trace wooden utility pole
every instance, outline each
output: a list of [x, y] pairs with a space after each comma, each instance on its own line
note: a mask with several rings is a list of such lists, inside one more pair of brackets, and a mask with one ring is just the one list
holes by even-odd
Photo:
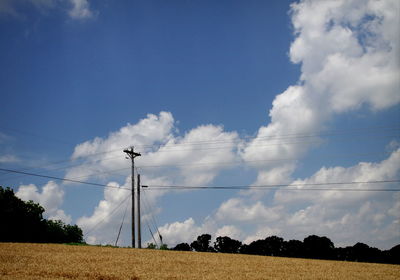
[[137, 193], [138, 211], [138, 247], [139, 249], [142, 248], [141, 243], [141, 214], [140, 197], [140, 191], [141, 185], [140, 178], [140, 174], [138, 174], [137, 177]]
[[132, 198], [132, 248], [135, 248], [135, 211], [134, 192], [135, 183], [134, 164], [134, 158], [142, 155], [139, 153], [134, 152], [134, 148], [133, 146], [129, 149], [122, 150], [128, 155], [128, 156], [131, 160], [132, 166], [131, 176], [132, 180], [131, 194]]

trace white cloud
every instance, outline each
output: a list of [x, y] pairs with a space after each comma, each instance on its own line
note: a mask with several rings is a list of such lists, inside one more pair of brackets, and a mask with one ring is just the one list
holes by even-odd
[[73, 8], [69, 11], [69, 14], [71, 18], [76, 19], [80, 19], [80, 20], [84, 19], [88, 19], [94, 17], [97, 13], [92, 11], [90, 8], [89, 1], [87, 0], [70, 0], [71, 3]]
[[27, 201], [31, 200], [39, 204], [44, 207], [45, 211], [44, 215], [51, 219], [60, 219], [67, 224], [72, 222], [71, 216], [67, 215], [63, 210], [59, 209], [63, 202], [64, 192], [54, 181], [50, 181], [45, 185], [43, 186], [41, 192], [39, 190], [34, 184], [26, 185], [21, 185], [16, 193], [16, 196], [23, 200]]
[[175, 181], [180, 181], [179, 183], [187, 185], [198, 185], [210, 183], [221, 170], [228, 167], [218, 164], [222, 162], [231, 162], [236, 160], [236, 149], [238, 138], [237, 132], [224, 132], [222, 126], [204, 125], [193, 129], [186, 133], [184, 137], [176, 137], [170, 138], [168, 142], [157, 150], [146, 155], [147, 160], [149, 164], [160, 165], [175, 165], [179, 166], [179, 172]]
[[[290, 57], [292, 62], [301, 64], [301, 77], [298, 85], [292, 86], [276, 97], [270, 112], [271, 123], [260, 128], [256, 138], [248, 143], [242, 150], [242, 157], [247, 161], [259, 161], [251, 164], [260, 169], [260, 174], [256, 184], [272, 183], [271, 178], [264, 176], [266, 172], [274, 169], [277, 177], [289, 179], [290, 173], [285, 168], [279, 169], [282, 165], [278, 160], [284, 158], [300, 158], [315, 144], [308, 141], [293, 142], [288, 135], [306, 135], [324, 128], [323, 124], [337, 114], [355, 110], [365, 105], [374, 110], [381, 110], [399, 104], [400, 76], [399, 48], [400, 34], [398, 26], [400, 26], [398, 12], [400, 8], [400, 1], [310, 1], [292, 4], [292, 21], [295, 31], [295, 38], [290, 48]], [[269, 163], [262, 162], [263, 159], [270, 159]]]
[[[70, 169], [64, 177], [69, 178], [95, 177], [106, 178], [113, 175], [105, 172], [125, 168], [126, 187], [130, 187], [130, 162], [126, 160], [122, 151], [124, 147], [134, 144], [136, 151], [141, 152], [142, 156], [137, 158], [135, 162], [141, 175], [141, 181], [143, 185], [158, 186], [177, 184], [181, 185], [196, 186], [210, 183], [222, 170], [229, 167], [217, 164], [221, 162], [230, 162], [237, 159], [236, 148], [239, 140], [237, 133], [224, 131], [222, 126], [204, 125], [195, 128], [189, 131], [182, 136], [176, 135], [175, 122], [171, 113], [162, 111], [158, 116], [151, 114], [134, 125], [128, 124], [117, 131], [111, 133], [105, 138], [96, 138], [76, 146], [71, 159], [83, 160], [83, 163]], [[110, 212], [120, 203], [122, 198], [118, 194], [118, 190], [105, 190], [105, 197], [94, 210], [93, 214], [79, 219], [78, 223], [85, 231], [89, 230], [102, 220], [100, 227], [89, 235], [86, 241], [108, 243], [115, 239], [115, 230], [122, 219], [123, 213], [122, 208], [114, 213], [111, 220]], [[156, 205], [155, 201], [168, 190], [160, 190], [145, 193], [150, 205]], [[142, 210], [142, 216], [144, 222], [161, 209]], [[168, 227], [166, 233], [174, 239], [172, 229]], [[93, 174], [94, 170], [100, 174]], [[116, 151], [111, 154], [107, 151]]]
[[262, 227], [255, 232], [255, 234], [247, 236], [243, 241], [244, 244], [249, 244], [254, 241], [261, 239], [265, 239], [267, 237], [275, 235], [279, 235], [281, 232], [281, 230], [276, 228], [271, 228], [267, 226], [263, 226], [265, 227]]
[[[302, 187], [296, 185], [335, 182], [361, 182], [385, 180], [395, 179], [400, 169], [400, 148], [391, 154], [389, 158], [379, 163], [372, 163], [362, 162], [354, 166], [348, 168], [340, 167], [333, 167], [329, 168], [323, 167], [309, 178], [302, 180], [296, 180], [290, 185], [294, 185], [299, 189], [306, 188], [321, 188], [321, 186], [306, 186]], [[337, 207], [343, 203], [353, 202], [357, 200], [377, 196], [372, 192], [361, 192], [351, 193], [333, 190], [331, 191], [326, 191], [317, 196], [312, 192], [301, 192], [275, 191], [275, 200], [280, 203], [313, 202], [334, 204]], [[357, 189], [365, 189], [372, 188], [377, 189], [386, 188], [388, 184], [376, 184], [372, 185], [359, 183], [348, 186], [330, 186], [337, 188], [349, 187]]]
[[[247, 244], [258, 239], [263, 239], [272, 235], [277, 235], [287, 239], [296, 239], [300, 240], [312, 234], [327, 236], [338, 246], [354, 245], [355, 242], [363, 242], [384, 249], [388, 249], [400, 242], [399, 227], [400, 221], [399, 217], [400, 197], [396, 192], [395, 196], [390, 192], [356, 192], [334, 191], [290, 191], [278, 190], [272, 200], [267, 199], [261, 200], [251, 196], [243, 195], [229, 199], [222, 203], [212, 216], [207, 217], [203, 223], [196, 224], [194, 220], [190, 218], [183, 222], [169, 223], [160, 228], [165, 242], [172, 245], [182, 242], [191, 243], [199, 234], [210, 233], [214, 239], [218, 236], [228, 236], [242, 241]], [[400, 149], [395, 151], [386, 159], [377, 163], [361, 163], [347, 168], [341, 167], [323, 168], [308, 178], [294, 181], [293, 184], [305, 183], [309, 184], [314, 183], [349, 181], [392, 180], [397, 178], [400, 174]], [[392, 188], [393, 184], [373, 184], [374, 189]], [[372, 186], [359, 184], [350, 188], [367, 188]], [[313, 186], [318, 189], [322, 186]]]
[[182, 222], [175, 222], [170, 224], [168, 223], [163, 226], [159, 229], [163, 237], [164, 242], [167, 242], [170, 246], [185, 242], [189, 244], [197, 238], [197, 236], [203, 233], [201, 226], [196, 226], [193, 218], [189, 218]]
[[[119, 188], [119, 184], [115, 183], [109, 183], [109, 185], [117, 188], [108, 188], [104, 189], [104, 199], [100, 201], [94, 210], [92, 216], [83, 216], [77, 220], [77, 225], [83, 229], [87, 243], [107, 244], [113, 244], [117, 237], [118, 229], [122, 221], [123, 216], [126, 209], [131, 209], [131, 201], [130, 196], [131, 192], [125, 189]], [[120, 186], [125, 188], [129, 186], [129, 180], [127, 180], [124, 186]], [[124, 222], [129, 223], [128, 213]]]
[[280, 211], [283, 210], [279, 206], [271, 208], [265, 207], [261, 201], [254, 202], [252, 201], [247, 204], [241, 199], [237, 198], [233, 198], [221, 204], [215, 215], [217, 220], [228, 222], [230, 221], [241, 222], [250, 222], [255, 223], [259, 221], [270, 222], [275, 221], [280, 218]]
[[332, 113], [339, 113], [358, 108], [364, 104], [369, 105], [374, 111], [390, 107], [400, 102], [400, 97], [398, 93], [400, 82], [398, 78], [400, 74], [399, 59], [399, 32], [398, 27], [400, 25], [398, 13], [400, 6], [398, 1], [373, 1], [302, 1], [301, 3], [292, 5], [293, 14], [292, 21], [296, 31], [296, 38], [291, 46], [290, 55], [293, 62], [301, 64], [303, 86], [312, 97], [317, 99], [319, 104], [324, 103], [326, 109]]
[[214, 238], [227, 236], [233, 239], [235, 239], [241, 241], [243, 237], [243, 232], [237, 227], [233, 225], [225, 225], [218, 229], [215, 233], [215, 234]]
[[[77, 145], [71, 159], [85, 158], [84, 163], [69, 170], [65, 177], [70, 178], [81, 178], [85, 176], [89, 176], [95, 172], [100, 173], [112, 170], [126, 168], [129, 172], [129, 164], [124, 157], [122, 149], [134, 144], [137, 151], [143, 155], [136, 159], [136, 165], [147, 178], [159, 178], [168, 175], [169, 183], [191, 185], [198, 185], [210, 183], [220, 171], [228, 167], [218, 164], [222, 162], [230, 162], [237, 159], [236, 151], [238, 136], [236, 132], [225, 132], [222, 126], [206, 125], [200, 126], [189, 131], [183, 137], [175, 136], [174, 118], [170, 112], [161, 112], [158, 116], [150, 114], [144, 119], [140, 120], [137, 124], [124, 126], [119, 131], [111, 133], [106, 139], [99, 138]], [[143, 181], [146, 186], [150, 183]], [[210, 148], [212, 152], [206, 152]], [[205, 152], [200, 152], [206, 148]]]
[[[171, 114], [167, 112], [161, 112], [158, 116], [151, 114], [134, 125], [128, 124], [117, 131], [110, 133], [107, 138], [96, 138], [91, 141], [87, 141], [76, 146], [71, 159], [85, 159], [84, 163], [71, 169], [66, 173], [66, 177], [71, 178], [80, 178], [83, 176], [88, 176], [95, 171], [100, 172], [105, 172], [116, 169], [122, 169], [129, 166], [129, 165], [122, 150], [134, 144], [137, 147], [146, 147], [164, 143], [172, 137], [172, 132], [174, 120]], [[138, 162], [143, 160], [144, 156], [135, 160]], [[145, 152], [141, 149], [135, 148], [139, 152]]]
[[[80, 217], [77, 221], [77, 225], [83, 229], [86, 241], [91, 244], [114, 244], [116, 240], [119, 227], [121, 226], [122, 221], [124, 221], [123, 228], [118, 245], [124, 245], [131, 244], [130, 228], [131, 226], [131, 193], [129, 190], [131, 187], [131, 178], [127, 177], [124, 185], [120, 185], [114, 181], [107, 184], [115, 188], [104, 188], [104, 197], [97, 205], [91, 215]], [[142, 231], [144, 233], [146, 224], [151, 224], [151, 217], [159, 213], [161, 209], [154, 206], [157, 199], [165, 193], [163, 191], [147, 192], [142, 191], [141, 198], [141, 209]], [[149, 178], [143, 176], [143, 180], [151, 184], [166, 184], [165, 178]], [[142, 246], [146, 245], [143, 239]], [[135, 210], [137, 212], [137, 204]]]

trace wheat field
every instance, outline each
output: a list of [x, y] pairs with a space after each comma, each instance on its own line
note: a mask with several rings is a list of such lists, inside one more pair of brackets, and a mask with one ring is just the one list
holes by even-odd
[[288, 279], [400, 279], [400, 265], [395, 265], [360, 263], [271, 257], [227, 254], [165, 251], [144, 249], [114, 248], [106, 247], [41, 244], [0, 243], [0, 279], [92, 279], [105, 280], [128, 279], [132, 280], [149, 279]]

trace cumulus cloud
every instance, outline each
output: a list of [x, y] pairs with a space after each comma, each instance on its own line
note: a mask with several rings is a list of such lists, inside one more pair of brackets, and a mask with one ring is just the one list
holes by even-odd
[[182, 222], [167, 223], [159, 229], [163, 236], [165, 242], [168, 242], [169, 246], [179, 244], [184, 242], [190, 244], [194, 240], [195, 240], [198, 235], [204, 233], [201, 226], [196, 226], [193, 218], [189, 218]]
[[225, 225], [220, 228], [216, 230], [214, 237], [214, 238], [227, 236], [233, 239], [235, 239], [241, 241], [243, 237], [243, 233], [237, 226], [231, 225]]
[[[220, 162], [229, 162], [237, 159], [236, 149], [238, 140], [237, 132], [225, 132], [222, 126], [206, 125], [200, 126], [189, 131], [182, 137], [175, 135], [176, 128], [174, 118], [170, 112], [161, 112], [158, 116], [151, 114], [134, 125], [129, 124], [123, 127], [119, 131], [111, 133], [107, 138], [96, 138], [76, 146], [72, 159], [84, 159], [83, 163], [69, 170], [65, 176], [69, 178], [78, 178], [100, 174], [115, 169], [121, 169], [126, 168], [128, 164], [122, 153], [122, 149], [135, 143], [136, 151], [141, 152], [142, 157], [136, 159], [137, 165], [143, 175], [149, 178], [160, 178], [168, 174], [170, 183], [192, 185], [206, 184], [212, 181], [219, 171], [227, 167], [219, 165]], [[213, 153], [199, 153], [203, 149], [213, 149]], [[220, 147], [223, 142], [223, 148]]]
[[[130, 163], [125, 159], [122, 149], [135, 143], [135, 151], [141, 152], [142, 156], [136, 159], [136, 165], [141, 175], [142, 185], [159, 186], [177, 184], [189, 186], [196, 186], [210, 183], [226, 166], [218, 164], [222, 162], [230, 162], [238, 159], [237, 152], [237, 145], [240, 140], [236, 132], [225, 132], [222, 126], [208, 125], [203, 125], [192, 129], [181, 136], [176, 133], [175, 120], [170, 112], [162, 112], [158, 115], [151, 114], [134, 124], [128, 124], [117, 131], [111, 133], [105, 138], [97, 138], [80, 144], [76, 146], [72, 156], [72, 160], [80, 160], [84, 162], [67, 171], [65, 178], [88, 178], [92, 177], [106, 179], [113, 175], [109, 171], [121, 169], [126, 171], [124, 177], [126, 181], [123, 187], [130, 188]], [[117, 223], [122, 220], [123, 212], [122, 208], [111, 215], [111, 211], [116, 208], [121, 201], [124, 190], [118, 191], [111, 189], [106, 189], [104, 193], [104, 199], [99, 202], [92, 215], [78, 219], [78, 224], [86, 231], [100, 223], [96, 230], [86, 239], [90, 242], [97, 242], [106, 243], [115, 238], [115, 230]], [[156, 205], [155, 201], [168, 190], [161, 190], [154, 192], [146, 192], [146, 197], [150, 205]], [[142, 215], [144, 222], [161, 208], [142, 210]], [[211, 153], [201, 153], [205, 149], [212, 149]], [[165, 234], [172, 232], [169, 227]]]
[[[229, 199], [222, 203], [212, 216], [207, 217], [204, 223], [197, 224], [191, 218], [183, 222], [167, 224], [161, 228], [162, 234], [167, 232], [165, 242], [176, 243], [193, 240], [201, 233], [211, 233], [214, 239], [219, 236], [228, 236], [241, 240], [247, 244], [258, 239], [263, 239], [272, 235], [278, 235], [288, 239], [296, 239], [300, 240], [309, 235], [315, 234], [330, 237], [336, 246], [343, 246], [354, 245], [355, 240], [382, 248], [388, 249], [400, 242], [399, 227], [400, 222], [399, 218], [400, 196], [389, 192], [354, 192], [332, 190], [326, 191], [289, 191], [283, 189], [275, 192], [272, 201], [263, 201], [250, 196], [244, 195]], [[293, 185], [330, 182], [353, 181], [388, 180], [396, 179], [400, 174], [400, 149], [395, 151], [386, 159], [380, 162], [365, 162], [346, 168], [337, 166], [328, 168], [324, 167], [308, 178], [294, 181], [287, 186], [293, 189]], [[373, 189], [393, 188], [393, 184], [389, 183], [374, 184]], [[365, 184], [351, 185], [351, 189], [365, 189], [372, 187]], [[314, 186], [307, 186], [308, 190]], [[313, 188], [321, 188], [320, 185]]]
[[233, 198], [221, 204], [216, 214], [216, 218], [219, 220], [224, 221], [249, 222], [255, 223], [259, 221], [267, 222], [271, 222], [276, 220], [280, 218], [280, 213], [281, 207], [278, 206], [273, 208], [269, 208], [265, 207], [261, 201], [252, 201], [247, 204], [242, 200], [238, 198]]
[[[119, 184], [114, 182], [107, 184], [116, 188], [108, 188], [104, 189], [104, 199], [101, 200], [95, 208], [91, 216], [83, 216], [77, 220], [77, 225], [83, 229], [85, 236], [86, 242], [93, 244], [110, 244], [115, 242], [120, 224], [121, 224], [124, 213], [127, 209], [131, 209], [130, 191], [122, 188], [121, 189]], [[129, 183], [127, 179], [127, 181], [123, 187], [128, 187]], [[127, 222], [128, 218], [124, 221]]]
[[[339, 167], [323, 167], [309, 178], [302, 180], [295, 180], [289, 187], [292, 185], [301, 190], [303, 188], [311, 188], [308, 186], [297, 186], [304, 184], [326, 183], [333, 182], [363, 182], [395, 179], [397, 174], [399, 173], [400, 159], [400, 149], [393, 151], [390, 157], [380, 163], [362, 162], [354, 166], [346, 168], [338, 166]], [[284, 203], [309, 202], [315, 202], [327, 204], [333, 204], [337, 207], [344, 203], [354, 202], [357, 199], [364, 199], [367, 197], [374, 197], [377, 195], [372, 192], [362, 192], [353, 194], [349, 194], [339, 190], [326, 191], [317, 196], [313, 193], [301, 192], [295, 192], [279, 191], [279, 190], [275, 192], [275, 201]], [[367, 189], [373, 187], [374, 189], [387, 188], [387, 184], [383, 184], [373, 185], [360, 183], [351, 185], [352, 189]], [[335, 187], [339, 189], [344, 186]], [[317, 188], [322, 186], [313, 186]]]
[[[247, 161], [257, 160], [253, 165], [261, 170], [257, 183], [272, 183], [273, 179], [262, 175], [266, 172], [277, 168], [280, 164], [272, 161], [266, 165], [261, 159], [301, 158], [314, 144], [308, 142], [296, 143], [276, 138], [293, 134], [304, 135], [323, 129], [324, 123], [336, 115], [366, 106], [375, 111], [394, 106], [400, 102], [399, 91], [400, 87], [399, 42], [399, 18], [398, 13], [400, 6], [399, 1], [307, 1], [291, 4], [292, 23], [295, 31], [295, 38], [290, 48], [290, 58], [292, 62], [301, 64], [301, 76], [298, 85], [293, 85], [276, 97], [269, 113], [272, 122], [260, 128], [256, 138], [249, 142], [242, 150], [242, 157]], [[290, 174], [286, 168], [281, 168], [280, 176], [288, 178]]]
[[247, 236], [243, 241], [244, 244], [249, 244], [254, 241], [261, 239], [265, 239], [267, 237], [275, 235], [280, 235], [281, 233], [281, 229], [277, 228], [272, 228], [267, 226], [263, 226], [258, 229], [257, 230], [254, 234]]
[[45, 185], [43, 186], [41, 192], [36, 185], [32, 184], [19, 186], [16, 196], [23, 200], [27, 201], [31, 200], [39, 204], [44, 207], [45, 211], [45, 216], [49, 219], [57, 220], [61, 220], [66, 223], [71, 223], [71, 216], [67, 215], [60, 207], [63, 203], [64, 193], [63, 189], [54, 182], [50, 181]]
[[[103, 198], [99, 201], [97, 205], [93, 210], [92, 214], [80, 217], [77, 221], [77, 225], [81, 227], [84, 233], [86, 242], [93, 244], [114, 244], [116, 240], [119, 227], [123, 224], [123, 229], [118, 244], [131, 244], [130, 238], [131, 238], [130, 232], [131, 220], [131, 194], [130, 190], [131, 186], [131, 178], [127, 177], [123, 185], [113, 182], [106, 184], [114, 188], [104, 188]], [[151, 224], [152, 219], [162, 210], [155, 206], [158, 198], [164, 194], [164, 191], [150, 192], [144, 192], [143, 189], [142, 194], [141, 214], [142, 228], [147, 224]], [[161, 185], [168, 184], [168, 180], [162, 177], [156, 178], [150, 178], [143, 175], [142, 179], [149, 184]], [[136, 205], [135, 211], [137, 212], [138, 206]], [[144, 246], [146, 244], [142, 242]]]

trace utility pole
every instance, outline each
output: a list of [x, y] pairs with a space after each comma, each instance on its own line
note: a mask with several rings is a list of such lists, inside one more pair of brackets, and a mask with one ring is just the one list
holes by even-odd
[[127, 157], [131, 158], [132, 168], [131, 174], [132, 184], [131, 192], [132, 200], [132, 248], [135, 248], [135, 211], [134, 192], [135, 181], [134, 168], [134, 158], [142, 155], [139, 153], [134, 152], [134, 148], [133, 146], [129, 149], [122, 150], [129, 156]]
[[138, 174], [137, 177], [137, 191], [138, 209], [138, 247], [139, 249], [142, 248], [141, 245], [141, 215], [140, 198], [140, 190], [141, 186], [140, 179], [140, 174]]

